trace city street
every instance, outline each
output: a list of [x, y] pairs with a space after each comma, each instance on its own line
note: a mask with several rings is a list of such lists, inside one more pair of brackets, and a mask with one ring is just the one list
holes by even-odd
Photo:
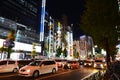
[[29, 78], [20, 76], [18, 74], [12, 73], [8, 73], [0, 74], [0, 80], [80, 80], [85, 77], [88, 76], [93, 73], [97, 72], [98, 70], [90, 68], [86, 68], [82, 67], [80, 69], [68, 70], [70, 69], [64, 70], [66, 69], [59, 69], [57, 73], [55, 74], [50, 73], [50, 74], [41, 75], [37, 78], [27, 77]]

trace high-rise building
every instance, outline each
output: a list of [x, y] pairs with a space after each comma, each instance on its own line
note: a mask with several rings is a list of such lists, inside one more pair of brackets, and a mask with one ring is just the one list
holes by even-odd
[[[3, 43], [3, 42], [7, 37], [7, 36], [11, 29], [15, 30], [16, 34], [15, 32], [16, 37], [15, 42], [15, 47], [14, 45], [13, 50], [18, 51], [16, 50], [26, 51], [30, 53], [32, 50], [32, 43], [36, 43], [37, 44], [36, 46], [36, 53], [40, 53], [41, 51], [41, 46], [37, 45], [40, 43], [39, 40], [39, 33], [38, 35], [39, 31], [40, 20], [41, 10], [41, 0], [34, 0], [36, 1], [32, 0], [3, 0], [1, 1], [0, 2], [0, 34], [1, 32], [0, 36], [1, 44], [0, 42], [0, 47], [2, 47]], [[39, 49], [37, 49], [38, 46]]]
[[[40, 15], [40, 11], [41, 7], [40, 4], [41, 6], [41, 0], [1, 0], [0, 3], [0, 11], [1, 9], [0, 13], [0, 17], [1, 15], [2, 17], [10, 19], [19, 23], [27, 26], [33, 29], [38, 30], [39, 30]], [[35, 31], [38, 32], [40, 31]]]

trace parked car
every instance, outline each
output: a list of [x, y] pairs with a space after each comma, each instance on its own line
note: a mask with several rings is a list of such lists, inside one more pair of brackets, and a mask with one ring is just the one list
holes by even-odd
[[104, 68], [108, 67], [106, 65], [106, 61], [102, 59], [96, 59], [94, 62], [94, 68], [106, 69]]
[[33, 77], [37, 77], [42, 74], [51, 73], [56, 73], [56, 72], [58, 69], [56, 62], [53, 60], [36, 60], [30, 63], [30, 64], [25, 66], [21, 68], [20, 67], [19, 74], [19, 75], [28, 77], [32, 76]]
[[17, 61], [11, 60], [1, 60], [0, 63], [0, 73], [9, 72], [16, 72], [20, 69], [19, 68]]
[[80, 65], [84, 65], [84, 61], [86, 60], [78, 60], [79, 64]]
[[23, 66], [27, 65], [31, 62], [33, 61], [31, 60], [17, 60], [17, 61], [19, 68], [23, 67]]
[[65, 59], [55, 59], [56, 63], [58, 67], [59, 68], [65, 67], [63, 66], [65, 65], [67, 60]]
[[64, 68], [73, 69], [78, 69], [80, 66], [78, 61], [70, 60], [68, 60], [64, 66]]
[[84, 66], [87, 67], [92, 67], [94, 63], [93, 60], [85, 60], [84, 62]]

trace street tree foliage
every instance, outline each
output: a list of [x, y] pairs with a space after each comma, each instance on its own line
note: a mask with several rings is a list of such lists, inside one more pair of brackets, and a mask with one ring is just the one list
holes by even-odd
[[36, 47], [35, 49], [36, 44], [34, 43], [32, 43], [32, 49], [31, 56], [34, 60], [36, 53]]
[[83, 15], [81, 16], [81, 20], [82, 24], [80, 26], [86, 34], [92, 36], [93, 39], [95, 43], [96, 44], [100, 47], [106, 50], [107, 52], [108, 60], [109, 58], [111, 53], [111, 56], [114, 52], [115, 54], [115, 47], [117, 44], [118, 38], [117, 34], [118, 35], [115, 27], [118, 25], [118, 4], [117, 0], [101, 0], [103, 1], [99, 0], [86, 0], [86, 3], [85, 8], [86, 8]]
[[77, 52], [73, 54], [74, 58], [79, 58], [79, 52]]
[[63, 56], [66, 57], [67, 57], [67, 52], [66, 47], [63, 51]]
[[57, 52], [56, 55], [57, 57], [61, 57], [60, 56], [62, 52], [62, 48], [60, 47], [58, 47], [56, 51]]
[[10, 30], [9, 35], [8, 33], [7, 39], [10, 40], [15, 41], [15, 30]]
[[[15, 41], [15, 30], [10, 30], [10, 31], [8, 35], [6, 40], [6, 44], [10, 43], [9, 44], [7, 47], [8, 49], [7, 50], [8, 54], [7, 58], [9, 59], [10, 58], [10, 54], [12, 50], [12, 47], [14, 47], [14, 42], [12, 41]], [[3, 45], [3, 47], [4, 47], [4, 46]]]

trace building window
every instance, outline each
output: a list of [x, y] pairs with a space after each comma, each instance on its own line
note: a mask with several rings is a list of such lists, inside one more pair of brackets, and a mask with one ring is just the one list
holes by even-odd
[[23, 6], [25, 4], [25, 0], [20, 0], [20, 2]]
[[31, 5], [29, 2], [27, 6], [32, 12], [37, 13], [37, 9], [32, 5]]

